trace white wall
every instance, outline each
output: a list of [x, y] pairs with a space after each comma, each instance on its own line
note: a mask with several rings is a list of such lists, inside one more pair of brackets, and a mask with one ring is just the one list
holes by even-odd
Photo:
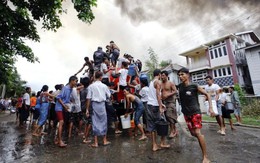
[[260, 95], [260, 46], [258, 47], [246, 50], [246, 54], [249, 70], [252, 82], [255, 95]]
[[224, 65], [230, 64], [230, 62], [228, 56], [229, 55], [220, 57], [212, 59], [211, 60], [211, 67], [216, 67]]

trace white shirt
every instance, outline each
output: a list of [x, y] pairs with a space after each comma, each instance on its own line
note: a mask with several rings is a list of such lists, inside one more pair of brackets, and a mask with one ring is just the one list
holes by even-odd
[[156, 90], [154, 86], [154, 81], [156, 80], [154, 80], [150, 82], [148, 94], [148, 103], [146, 104], [154, 106], [159, 106], [159, 105], [156, 94]]
[[222, 102], [220, 103], [224, 103], [227, 99], [227, 93], [223, 92], [224, 93], [219, 94], [219, 100]]
[[81, 111], [81, 105], [79, 91], [78, 93], [77, 88], [73, 88], [71, 94], [72, 100], [73, 102], [72, 103], [74, 107], [75, 110], [72, 110], [73, 113], [77, 113]]
[[217, 92], [220, 88], [219, 85], [215, 84], [210, 85], [212, 86], [206, 85], [205, 87], [205, 91], [210, 95], [212, 100], [216, 100], [216, 96]]
[[128, 70], [123, 68], [124, 69], [120, 69], [119, 71], [120, 75], [119, 80], [119, 85], [123, 86], [127, 86], [127, 82], [126, 79], [127, 81]]
[[118, 58], [118, 62], [117, 67], [121, 67], [122, 66], [122, 62], [129, 62], [129, 60], [125, 58]]
[[27, 93], [26, 92], [23, 96], [23, 100], [25, 100], [25, 104], [27, 105], [30, 105], [30, 95]]
[[103, 102], [106, 101], [107, 98], [110, 98], [111, 94], [107, 86], [100, 81], [98, 81], [100, 80], [96, 81], [88, 87], [88, 90], [87, 99], [91, 99], [91, 101], [99, 102]]
[[103, 76], [101, 77], [105, 78], [109, 78], [108, 72], [106, 73], [104, 73], [104, 69], [106, 72], [108, 69], [106, 64], [104, 63], [102, 63], [100, 69], [100, 70], [103, 74]]
[[149, 87], [146, 86], [144, 87], [140, 90], [139, 94], [141, 97], [141, 101], [143, 102], [147, 102], [148, 100]]

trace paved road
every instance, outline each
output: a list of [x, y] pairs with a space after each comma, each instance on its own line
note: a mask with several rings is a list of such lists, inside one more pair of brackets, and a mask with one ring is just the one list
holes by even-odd
[[[15, 115], [1, 114], [0, 117], [0, 162], [38, 162], [65, 163], [69, 162], [108, 163], [169, 163], [198, 163], [202, 161], [201, 152], [197, 140], [191, 137], [180, 129], [180, 126], [178, 126], [180, 132], [178, 137], [167, 141], [172, 145], [170, 149], [161, 150], [157, 152], [151, 152], [151, 140], [142, 141], [138, 141], [136, 137], [130, 136], [126, 130], [121, 136], [116, 136], [111, 132], [108, 137], [112, 144], [109, 146], [101, 146], [97, 148], [92, 148], [85, 144], [81, 144], [81, 139], [78, 135], [69, 140], [68, 141], [68, 148], [61, 149], [53, 144], [53, 132], [46, 136], [38, 137], [32, 137], [30, 129], [19, 129], [15, 121]], [[209, 123], [211, 124], [203, 124], [202, 134], [205, 134], [209, 157], [212, 161], [220, 163], [260, 163], [260, 129], [237, 127], [237, 131], [232, 132], [228, 127], [226, 136], [220, 136], [217, 132], [217, 125]]]

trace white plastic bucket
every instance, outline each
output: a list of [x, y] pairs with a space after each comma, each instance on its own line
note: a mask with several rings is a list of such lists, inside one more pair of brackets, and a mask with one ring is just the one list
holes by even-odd
[[120, 116], [122, 127], [123, 129], [127, 129], [131, 127], [130, 116], [129, 114], [125, 119], [124, 115], [123, 114], [122, 116]]
[[[220, 114], [218, 112], [217, 104], [215, 100], [212, 100], [212, 107], [213, 111], [215, 114], [216, 115]], [[207, 101], [204, 102], [205, 107], [207, 110], [207, 114], [210, 115], [209, 110], [209, 102]]]

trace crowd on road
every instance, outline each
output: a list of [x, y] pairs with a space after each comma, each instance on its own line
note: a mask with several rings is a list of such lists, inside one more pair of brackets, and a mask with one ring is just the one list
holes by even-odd
[[[67, 84], [59, 84], [55, 85], [55, 91], [50, 91], [48, 86], [44, 85], [40, 91], [31, 93], [31, 88], [27, 87], [24, 94], [14, 100], [13, 104], [17, 109], [17, 119], [21, 128], [29, 121], [32, 127], [32, 135], [36, 136], [47, 135], [46, 128], [51, 129], [56, 129], [57, 133], [54, 139], [54, 143], [61, 147], [65, 147], [68, 145], [62, 139], [65, 134], [69, 137], [81, 134], [83, 138], [82, 143], [89, 143], [89, 146], [94, 148], [99, 147], [98, 137], [102, 137], [103, 145], [108, 145], [112, 143], [107, 140], [107, 132], [110, 126], [114, 126], [114, 134], [122, 134], [122, 128], [120, 124], [120, 117], [126, 118], [129, 116], [133, 118], [135, 129], [133, 130], [136, 135], [139, 131], [142, 135], [137, 139], [140, 141], [146, 140], [150, 135], [152, 150], [157, 151], [164, 148], [170, 148], [166, 138], [172, 139], [178, 135], [176, 127], [177, 120], [176, 101], [178, 100], [181, 105], [185, 120], [191, 135], [197, 138], [201, 148], [203, 156], [203, 162], [209, 162], [206, 151], [206, 145], [204, 137], [200, 131], [202, 127], [202, 117], [198, 97], [199, 93], [205, 95], [205, 99], [208, 103], [208, 112], [210, 116], [215, 117], [220, 127], [218, 134], [225, 135], [225, 128], [224, 118], [228, 118], [233, 130], [232, 120], [230, 114], [233, 111], [227, 111], [226, 107], [228, 102], [234, 104], [236, 118], [240, 122], [239, 102], [233, 87], [229, 87], [230, 97], [227, 90], [221, 88], [216, 84], [214, 84], [211, 76], [206, 77], [207, 86], [204, 89], [196, 84], [190, 82], [190, 75], [189, 70], [185, 68], [181, 68], [178, 73], [181, 83], [177, 85], [169, 80], [167, 71], [162, 71], [156, 68], [153, 72], [153, 77], [150, 83], [147, 75], [141, 73], [142, 65], [141, 60], [135, 60], [130, 54], [125, 54], [120, 59], [120, 48], [112, 41], [106, 47], [107, 51], [105, 53], [100, 46], [93, 54], [93, 61], [87, 57], [83, 58], [85, 62], [80, 70], [70, 77]], [[164, 125], [169, 126], [170, 131], [166, 133], [158, 129]], [[160, 143], [157, 142], [157, 135], [160, 135]], [[94, 141], [90, 139], [91, 132], [94, 137]], [[76, 77], [83, 71], [82, 77]]]

